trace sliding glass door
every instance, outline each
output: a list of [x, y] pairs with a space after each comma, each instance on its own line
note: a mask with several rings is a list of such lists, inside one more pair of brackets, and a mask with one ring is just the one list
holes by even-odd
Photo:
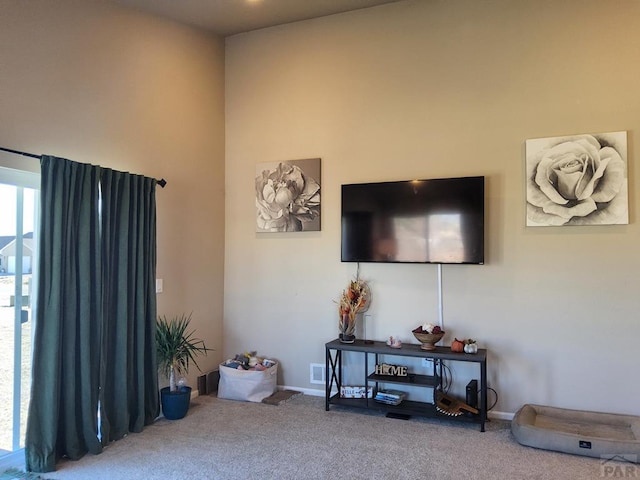
[[35, 278], [36, 254], [39, 175], [0, 167], [0, 463], [23, 449], [30, 390], [32, 321], [35, 302]]

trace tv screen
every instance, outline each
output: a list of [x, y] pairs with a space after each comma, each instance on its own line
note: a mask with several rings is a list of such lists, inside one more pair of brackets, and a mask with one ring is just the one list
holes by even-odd
[[420, 180], [342, 185], [342, 213], [341, 258], [343, 262], [439, 263], [446, 264], [484, 264], [484, 176], [472, 177]]

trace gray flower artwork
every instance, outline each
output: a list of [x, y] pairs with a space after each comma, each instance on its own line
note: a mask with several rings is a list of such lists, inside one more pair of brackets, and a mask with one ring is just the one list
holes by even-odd
[[603, 225], [628, 224], [627, 136], [626, 131], [533, 139], [526, 140], [526, 176], [527, 226]]
[[256, 221], [256, 232], [285, 232], [320, 231], [320, 158], [264, 163], [256, 164], [255, 191]]

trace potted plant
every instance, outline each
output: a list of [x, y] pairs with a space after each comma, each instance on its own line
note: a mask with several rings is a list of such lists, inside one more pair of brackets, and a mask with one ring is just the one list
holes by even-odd
[[156, 325], [156, 343], [158, 367], [161, 372], [169, 378], [170, 385], [161, 389], [161, 400], [162, 410], [165, 418], [173, 420], [183, 418], [188, 411], [192, 388], [184, 385], [177, 386], [177, 377], [188, 373], [190, 361], [200, 370], [195, 358], [198, 354], [206, 354], [209, 350], [202, 340], [193, 337], [194, 331], [187, 331], [192, 317], [183, 314], [169, 320], [165, 317], [158, 317]]

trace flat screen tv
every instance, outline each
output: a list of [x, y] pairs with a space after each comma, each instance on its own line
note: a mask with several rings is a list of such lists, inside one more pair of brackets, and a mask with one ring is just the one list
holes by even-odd
[[346, 262], [430, 263], [451, 264], [484, 264], [484, 176], [469, 177], [355, 184], [342, 185], [341, 220], [341, 261]]

